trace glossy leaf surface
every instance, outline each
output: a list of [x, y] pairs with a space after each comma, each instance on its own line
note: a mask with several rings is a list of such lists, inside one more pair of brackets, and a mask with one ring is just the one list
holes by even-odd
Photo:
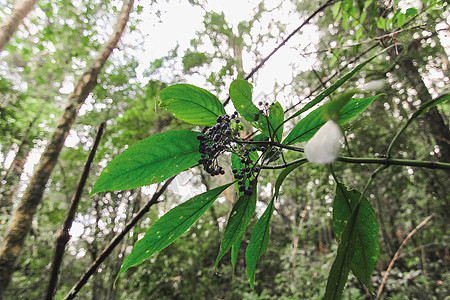
[[189, 168], [197, 164], [200, 157], [198, 150], [199, 146], [199, 142], [196, 137], [200, 133], [191, 131], [170, 131], [154, 135], [135, 144], [121, 153], [107, 165], [100, 175], [91, 192], [90, 196], [97, 192], [108, 191], [127, 190], [160, 182]]
[[333, 263], [328, 277], [325, 295], [323, 299], [328, 300], [334, 300], [341, 299], [342, 295], [350, 270], [350, 264], [354, 254], [355, 236], [356, 230], [355, 225], [360, 205], [357, 205], [351, 217], [345, 225], [345, 228], [342, 234], [340, 243], [339, 244], [336, 257]]
[[205, 212], [222, 192], [233, 183], [229, 183], [196, 196], [172, 209], [158, 220], [153, 226], [148, 229], [144, 237], [136, 243], [131, 254], [127, 256], [123, 264], [117, 277], [126, 270], [131, 267], [140, 264], [154, 253], [163, 249], [172, 243], [192, 226]]
[[[287, 144], [287, 145], [296, 143], [306, 141], [313, 137], [317, 130], [327, 122], [327, 118], [325, 116], [325, 112], [326, 106], [321, 106], [309, 114], [298, 123], [295, 126], [284, 140], [282, 144]], [[364, 99], [352, 99], [340, 110], [339, 115], [339, 124], [343, 124], [347, 122], [359, 114], [373, 102], [379, 95], [371, 97]]]
[[[351, 269], [355, 276], [360, 280], [371, 290], [370, 278], [373, 271], [378, 260], [380, 249], [378, 237], [379, 228], [374, 209], [370, 203], [366, 198], [362, 198], [358, 215], [355, 224], [355, 233], [354, 237], [355, 241], [353, 258], [351, 262]], [[336, 195], [333, 208], [333, 226], [337, 240], [340, 241], [346, 224], [350, 218], [361, 197], [360, 193], [356, 191], [348, 191], [344, 185], [338, 183], [336, 189]]]
[[247, 248], [246, 253], [246, 272], [249, 283], [252, 289], [254, 289], [255, 276], [255, 272], [258, 259], [260, 258], [267, 249], [269, 241], [270, 221], [273, 214], [274, 208], [274, 199], [273, 197], [268, 206], [263, 214], [255, 225], [252, 232], [250, 242]]
[[216, 260], [215, 266], [217, 267], [220, 260], [230, 249], [237, 242], [241, 240], [246, 228], [250, 221], [254, 213], [256, 206], [256, 191], [254, 188], [252, 196], [241, 195], [235, 204], [230, 214], [224, 234], [218, 256]]
[[162, 90], [159, 95], [160, 101], [160, 105], [166, 108], [169, 112], [173, 113], [176, 118], [195, 125], [206, 126], [212, 126], [216, 124], [217, 117], [226, 113], [223, 106], [216, 96], [201, 88], [187, 84], [176, 84], [168, 87]]

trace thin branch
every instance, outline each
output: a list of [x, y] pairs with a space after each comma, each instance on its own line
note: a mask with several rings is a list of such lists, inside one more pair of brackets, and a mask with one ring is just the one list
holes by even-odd
[[164, 192], [175, 177], [175, 175], [165, 182], [162, 186], [145, 205], [126, 225], [122, 232], [116, 235], [110, 242], [101, 252], [100, 254], [95, 260], [89, 267], [82, 276], [65, 297], [64, 300], [74, 299], [83, 286], [87, 283], [88, 280], [94, 273], [100, 265], [110, 254], [114, 249], [122, 240], [125, 236], [136, 224], [149, 210], [152, 205], [159, 203], [158, 199]]
[[384, 276], [380, 287], [377, 293], [376, 299], [379, 299], [385, 285], [390, 272], [396, 260], [399, 258], [400, 252], [407, 242], [413, 235], [430, 221], [434, 216], [434, 214], [433, 214], [429, 216], [414, 229], [408, 235], [403, 241], [392, 259], [388, 267]]
[[[430, 31], [422, 28], [425, 24], [423, 25], [419, 25], [408, 28], [396, 30], [390, 33], [384, 34], [361, 42], [345, 45], [333, 47], [329, 47], [325, 49], [320, 49], [320, 50], [302, 53], [301, 55], [306, 57], [306, 56], [320, 53], [324, 53], [332, 51], [332, 50], [350, 48], [366, 44], [376, 41], [378, 41], [388, 37], [393, 36], [402, 32], [411, 30], [420, 29], [431, 32]], [[434, 31], [437, 32], [443, 31], [447, 31], [450, 29], [448, 28], [444, 28]], [[425, 37], [429, 39], [429, 36]]]
[[[351, 157], [346, 157], [340, 156], [335, 160], [343, 162], [357, 164], [376, 164], [389, 166], [392, 165], [419, 167], [433, 169], [450, 170], [450, 163], [435, 162], [429, 161], [410, 160], [404, 159], [397, 159], [377, 158], [373, 158], [363, 157], [359, 158]], [[287, 167], [302, 161], [307, 161], [306, 158], [302, 158], [280, 165], [270, 165], [262, 166], [262, 169], [283, 169]]]
[[[328, 83], [329, 81], [339, 74], [351, 64], [355, 63], [358, 60], [373, 49], [379, 46], [378, 42], [360, 54], [352, 60], [350, 61], [345, 65], [340, 68], [327, 78], [323, 83], [324, 84]], [[317, 87], [309, 93], [309, 95], [305, 97], [305, 99], [309, 99], [312, 95], [322, 88], [322, 85], [320, 85]], [[299, 102], [284, 110], [285, 113], [293, 109], [298, 105], [302, 103], [303, 102]]]
[[[336, 0], [328, 0], [326, 3], [321, 6], [315, 11], [299, 26], [294, 30], [267, 56], [245, 77], [245, 81], [251, 78], [271, 57], [272, 56], [282, 47], [297, 33], [306, 25], [310, 22], [312, 18], [316, 16], [316, 15], [327, 7], [335, 3]], [[229, 103], [230, 99], [230, 97], [228, 97], [224, 103], [223, 105], [225, 106]]]
[[57, 237], [55, 249], [48, 283], [46, 293], [45, 299], [49, 300], [53, 299], [58, 278], [59, 271], [63, 258], [65, 247], [70, 239], [69, 231], [72, 225], [80, 199], [86, 183], [92, 163], [103, 133], [106, 122], [102, 122], [98, 129], [95, 140], [85, 165], [75, 193], [72, 198], [69, 210], [64, 221], [63, 226], [59, 232]]

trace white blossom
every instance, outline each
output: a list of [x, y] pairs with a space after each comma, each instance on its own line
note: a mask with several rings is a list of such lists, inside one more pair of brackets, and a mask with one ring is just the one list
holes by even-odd
[[337, 158], [339, 151], [341, 147], [341, 142], [343, 135], [341, 130], [338, 124], [332, 120], [330, 120], [325, 123], [307, 143], [304, 149], [307, 160], [313, 163], [325, 164], [333, 162]]

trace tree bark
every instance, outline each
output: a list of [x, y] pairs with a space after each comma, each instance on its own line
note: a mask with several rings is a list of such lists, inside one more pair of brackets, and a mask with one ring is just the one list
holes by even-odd
[[31, 10], [34, 6], [37, 0], [24, 0], [17, 3], [16, 4], [13, 9], [10, 16], [0, 25], [0, 52], [2, 51], [22, 21], [25, 17]]
[[[429, 131], [435, 140], [440, 150], [438, 157], [441, 162], [450, 162], [450, 129], [448, 125], [446, 125], [443, 118], [436, 107], [432, 107], [425, 116], [424, 114]], [[417, 91], [419, 99], [424, 103], [433, 99], [420, 74], [410, 57], [406, 56], [398, 60], [399, 67], [399, 76], [405, 76], [409, 84]]]
[[37, 207], [41, 201], [44, 190], [50, 176], [56, 164], [65, 140], [77, 116], [78, 110], [96, 85], [98, 76], [102, 69], [105, 63], [116, 46], [124, 30], [132, 8], [134, 0], [129, 0], [124, 3], [114, 30], [109, 40], [104, 47], [87, 72], [83, 74], [76, 87], [71, 95], [54, 133], [39, 162], [21, 201], [10, 223], [4, 240], [0, 249], [0, 300], [10, 281], [22, 247], [26, 237], [31, 228], [33, 218]]

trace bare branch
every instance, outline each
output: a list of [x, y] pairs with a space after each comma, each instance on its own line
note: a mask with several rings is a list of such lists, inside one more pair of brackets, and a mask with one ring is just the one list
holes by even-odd
[[123, 231], [115, 236], [108, 245], [104, 248], [100, 254], [96, 259], [89, 267], [82, 276], [65, 297], [64, 300], [74, 299], [83, 286], [85, 285], [90, 277], [97, 269], [100, 265], [110, 254], [114, 249], [122, 240], [125, 236], [136, 224], [149, 210], [151, 206], [158, 203], [158, 199], [164, 192], [175, 177], [174, 175], [173, 177], [167, 180], [164, 184], [153, 196], [146, 204], [126, 225]]
[[65, 219], [62, 227], [57, 236], [56, 244], [48, 283], [46, 293], [45, 299], [49, 300], [53, 299], [58, 277], [59, 270], [61, 265], [66, 244], [70, 241], [70, 236], [69, 231], [72, 225], [75, 215], [86, 181], [87, 180], [92, 162], [95, 156], [96, 151], [101, 139], [106, 122], [102, 122], [98, 129], [95, 140], [85, 165], [75, 193], [72, 198], [70, 207]]
[[396, 260], [399, 258], [400, 252], [407, 242], [413, 235], [430, 221], [434, 216], [434, 214], [433, 214], [429, 216], [408, 234], [408, 236], [404, 239], [391, 261], [388, 267], [384, 276], [380, 287], [377, 293], [376, 299], [379, 299], [383, 290], [384, 286], [386, 282], [390, 272]]

